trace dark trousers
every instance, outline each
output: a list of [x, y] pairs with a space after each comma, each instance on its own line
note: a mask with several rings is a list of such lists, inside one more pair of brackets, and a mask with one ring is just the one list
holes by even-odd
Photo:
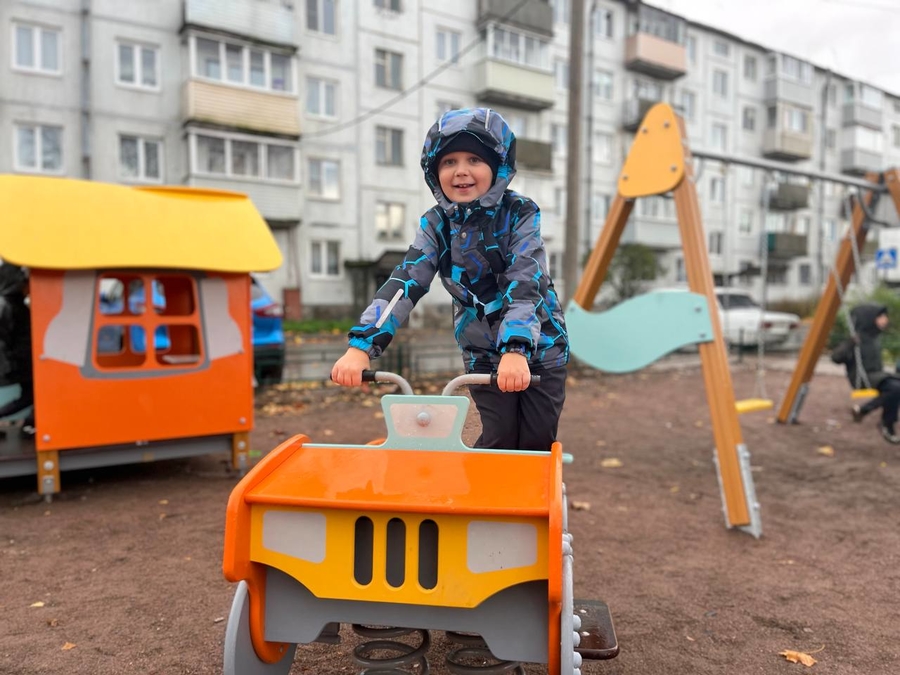
[[482, 419], [482, 434], [475, 443], [476, 448], [548, 451], [556, 439], [559, 419], [565, 399], [566, 366], [549, 369], [534, 369], [531, 374], [541, 376], [540, 384], [519, 392], [502, 392], [497, 387], [479, 385], [470, 387], [470, 392]]
[[879, 383], [878, 387], [879, 395], [867, 402], [861, 407], [861, 411], [866, 414], [880, 408], [882, 409], [882, 423], [889, 427], [897, 422], [898, 418], [898, 408], [900, 408], [900, 378], [892, 377], [887, 377]]
[[27, 380], [19, 383], [21, 390], [20, 397], [0, 407], [0, 418], [11, 416], [34, 404], [34, 385], [32, 380]]

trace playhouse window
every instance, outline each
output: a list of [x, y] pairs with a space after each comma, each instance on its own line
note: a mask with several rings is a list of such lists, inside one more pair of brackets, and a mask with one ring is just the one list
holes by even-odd
[[[196, 284], [190, 276], [172, 274], [107, 273], [98, 280], [93, 348], [96, 364], [101, 369], [152, 369], [199, 364], [203, 358], [196, 298]], [[147, 335], [155, 336], [148, 345]]]

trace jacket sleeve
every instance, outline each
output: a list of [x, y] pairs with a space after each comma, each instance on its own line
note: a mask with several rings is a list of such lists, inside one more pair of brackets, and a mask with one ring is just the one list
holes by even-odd
[[436, 273], [439, 258], [445, 247], [441, 246], [438, 228], [425, 214], [421, 219], [420, 226], [413, 244], [408, 250], [403, 261], [393, 271], [390, 277], [376, 293], [374, 299], [362, 314], [359, 321], [349, 332], [349, 346], [365, 351], [373, 358], [379, 357], [391, 341], [397, 329], [405, 322], [418, 300], [427, 293]]
[[538, 346], [541, 326], [538, 312], [543, 302], [542, 287], [548, 283], [546, 255], [540, 231], [540, 210], [532, 200], [522, 199], [510, 209], [508, 225], [510, 229], [509, 245], [506, 255], [506, 268], [498, 279], [503, 304], [501, 324], [497, 336], [497, 349], [504, 354], [509, 344], [518, 343], [526, 345], [529, 358]]

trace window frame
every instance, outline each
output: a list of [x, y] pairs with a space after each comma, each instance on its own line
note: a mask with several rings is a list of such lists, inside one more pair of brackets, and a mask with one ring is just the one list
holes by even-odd
[[[123, 182], [132, 183], [163, 184], [165, 175], [164, 150], [164, 142], [163, 138], [144, 136], [137, 134], [119, 133], [117, 136], [119, 141], [118, 146], [119, 155], [118, 170], [119, 179]], [[135, 138], [138, 143], [138, 176], [126, 176], [122, 170], [122, 143], [125, 138]], [[159, 173], [159, 178], [145, 176], [146, 160], [146, 143], [153, 143], [157, 145]]]
[[[334, 120], [338, 118], [339, 99], [338, 101], [339, 84], [338, 80], [307, 74], [305, 78], [306, 84], [306, 99], [304, 103], [304, 111], [308, 116], [320, 119], [330, 120]], [[317, 84], [318, 96], [320, 103], [320, 110], [315, 112], [309, 110], [309, 94], [312, 88], [311, 84], [314, 80]], [[330, 115], [321, 111], [327, 100], [326, 91], [330, 86], [333, 90], [333, 96], [334, 114]]]
[[[373, 63], [375, 69], [374, 76], [374, 83], [377, 88], [386, 89], [393, 91], [403, 91], [403, 77], [404, 55], [400, 52], [396, 52], [385, 48], [375, 47], [375, 57]], [[398, 60], [398, 66], [397, 70], [399, 82], [392, 83], [393, 64], [393, 60], [396, 56]], [[379, 69], [381, 68], [384, 74], [384, 83], [379, 83]]]
[[[378, 199], [375, 205], [375, 226], [376, 240], [380, 242], [402, 241], [405, 237], [406, 205], [404, 202]], [[392, 210], [398, 207], [401, 211], [399, 221], [395, 223], [391, 216]], [[383, 230], [379, 228], [379, 218], [383, 215], [386, 226]]]
[[[338, 20], [340, 12], [338, 6], [339, 0], [306, 0], [304, 7], [304, 24], [307, 31], [324, 36], [337, 37], [339, 32]], [[331, 21], [334, 32], [329, 32], [323, 29], [324, 23], [323, 18], [325, 14], [324, 9], [329, 3], [332, 11]], [[314, 27], [310, 25], [310, 6], [315, 4], [317, 20], [317, 25]]]
[[[226, 86], [245, 90], [295, 98], [298, 94], [298, 69], [295, 55], [285, 50], [279, 50], [247, 43], [236, 40], [227, 40], [215, 35], [197, 32], [191, 34], [189, 44], [190, 68], [191, 78], [196, 80], [215, 83], [221, 86]], [[198, 67], [198, 43], [200, 39], [217, 43], [220, 78], [212, 77], [201, 72]], [[290, 75], [285, 81], [290, 88], [282, 90], [273, 88], [272, 83], [273, 79], [272, 60], [273, 55], [284, 57], [290, 66]], [[242, 82], [238, 82], [228, 79], [227, 46], [237, 47], [241, 49]], [[252, 83], [252, 52], [263, 52], [263, 70], [266, 85], [260, 86]]]
[[[343, 278], [344, 274], [344, 267], [341, 263], [341, 243], [340, 239], [313, 238], [308, 241], [308, 255], [307, 260], [309, 261], [308, 274], [310, 279], [322, 279], [334, 280]], [[332, 274], [328, 273], [328, 249], [331, 244], [337, 246], [337, 260], [338, 268], [336, 273]], [[316, 273], [314, 257], [316, 245], [320, 246], [319, 254], [322, 271]]]
[[404, 166], [403, 155], [404, 136], [403, 129], [394, 127], [390, 127], [383, 125], [376, 125], [375, 130], [375, 162], [378, 166], [393, 167], [400, 167]]
[[[435, 55], [437, 63], [450, 63], [455, 65], [459, 65], [460, 54], [462, 47], [462, 32], [442, 26], [435, 27]], [[449, 49], [449, 55], [445, 54], [448, 47]], [[445, 55], [440, 54], [444, 51]]]
[[[18, 173], [58, 176], [65, 175], [65, 156], [64, 135], [65, 129], [64, 125], [48, 124], [37, 122], [14, 122], [12, 126], [13, 134], [13, 170]], [[41, 130], [46, 129], [59, 129], [59, 169], [47, 170], [42, 168], [43, 144]], [[22, 164], [19, 152], [18, 133], [20, 129], [32, 129], [35, 137], [35, 166], [31, 167]]]
[[[114, 63], [115, 79], [116, 85], [124, 88], [142, 91], [155, 92], [160, 92], [162, 88], [161, 81], [161, 51], [158, 45], [129, 39], [117, 38], [114, 43], [115, 51]], [[123, 46], [131, 48], [134, 60], [135, 82], [122, 81], [121, 77], [122, 71], [120, 57], [120, 50]], [[154, 56], [154, 62], [156, 85], [142, 85], [144, 69], [142, 54], [143, 49], [153, 50]]]
[[[268, 137], [245, 134], [231, 134], [203, 128], [188, 129], [189, 139], [189, 160], [191, 175], [247, 182], [296, 186], [300, 184], [299, 171], [299, 148], [296, 143], [286, 142]], [[199, 140], [200, 136], [224, 140], [224, 173], [199, 170]], [[233, 153], [232, 144], [235, 142], [255, 143], [258, 147], [257, 153], [260, 175], [256, 176], [232, 173]], [[268, 178], [268, 146], [286, 147], [291, 149], [293, 156], [293, 179]]]
[[[325, 157], [312, 156], [306, 158], [305, 170], [305, 182], [304, 186], [307, 192], [307, 197], [314, 200], [330, 202], [338, 202], [341, 198], [341, 162], [337, 159]], [[315, 162], [320, 164], [319, 175], [324, 184], [324, 178], [327, 173], [323, 170], [326, 164], [334, 164], [336, 171], [336, 188], [334, 196], [329, 196], [324, 191], [316, 193], [312, 192], [312, 186], [311, 181], [313, 176], [313, 172], [311, 166]]]
[[[10, 58], [11, 69], [16, 72], [54, 77], [61, 77], [63, 73], [63, 57], [62, 28], [36, 22], [12, 20], [10, 24], [12, 36], [10, 42], [11, 49]], [[17, 62], [18, 48], [18, 31], [19, 27], [30, 29], [32, 36], [32, 56], [34, 64], [32, 67], [21, 65]], [[42, 67], [41, 59], [44, 32], [54, 33], [56, 37], [56, 53], [57, 59], [56, 69], [51, 70]]]

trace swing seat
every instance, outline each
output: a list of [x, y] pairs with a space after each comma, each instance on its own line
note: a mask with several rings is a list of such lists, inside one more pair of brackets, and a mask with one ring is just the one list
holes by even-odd
[[879, 391], [877, 389], [873, 389], [856, 389], [851, 392], [851, 398], [855, 400], [858, 399], [869, 399], [877, 397], [879, 395]]
[[765, 399], [755, 398], [753, 399], [747, 399], [736, 401], [735, 407], [738, 414], [742, 414], [746, 413], [772, 409], [774, 406], [774, 401]]

